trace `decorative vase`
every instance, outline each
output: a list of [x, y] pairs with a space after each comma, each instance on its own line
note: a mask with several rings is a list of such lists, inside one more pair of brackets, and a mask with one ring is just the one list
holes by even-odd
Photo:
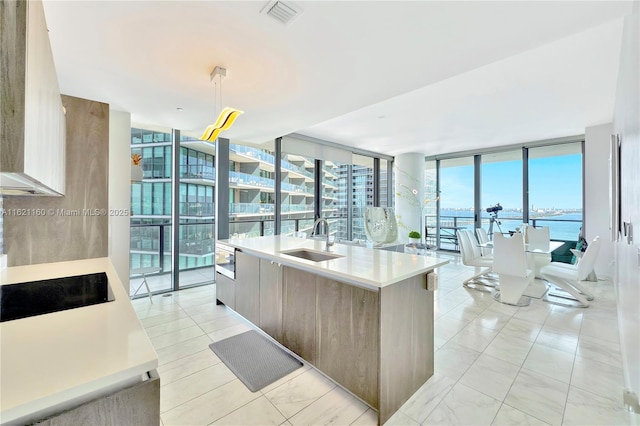
[[419, 244], [421, 241], [421, 239], [419, 238], [409, 238], [409, 243], [412, 244]]
[[397, 238], [397, 224], [394, 211], [392, 207], [375, 207], [369, 206], [365, 208], [364, 215], [365, 233], [368, 239], [377, 245], [395, 242]]

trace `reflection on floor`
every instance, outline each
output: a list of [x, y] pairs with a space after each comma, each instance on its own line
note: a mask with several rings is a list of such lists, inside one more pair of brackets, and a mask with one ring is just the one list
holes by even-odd
[[[530, 306], [519, 308], [495, 303], [490, 294], [463, 288], [460, 283], [470, 275], [470, 269], [460, 264], [458, 255], [444, 254], [452, 263], [440, 269], [440, 289], [436, 292], [435, 313], [435, 373], [389, 421], [387, 425], [448, 424], [481, 425], [534, 424], [603, 425], [640, 423], [640, 417], [622, 409], [623, 380], [614, 290], [610, 282], [600, 281], [591, 285], [596, 297], [588, 309], [570, 308], [553, 305], [534, 299]], [[307, 365], [257, 393], [251, 393], [208, 348], [209, 343], [249, 330], [252, 326], [231, 310], [215, 304], [215, 285], [180, 291], [169, 297], [155, 296], [153, 305], [146, 299], [136, 299], [133, 304], [159, 355], [161, 384], [161, 418], [164, 425], [254, 425], [377, 424], [377, 413]]]
[[[214, 266], [202, 268], [180, 271], [180, 286], [183, 287], [203, 283], [212, 283], [215, 278]], [[147, 277], [147, 282], [152, 293], [160, 291], [166, 291], [171, 289], [171, 276], [169, 272], [161, 275], [153, 275]], [[138, 275], [130, 278], [130, 295], [133, 295], [142, 282], [142, 276]], [[141, 294], [146, 296], [146, 289], [144, 285], [138, 291], [137, 296], [141, 295]]]

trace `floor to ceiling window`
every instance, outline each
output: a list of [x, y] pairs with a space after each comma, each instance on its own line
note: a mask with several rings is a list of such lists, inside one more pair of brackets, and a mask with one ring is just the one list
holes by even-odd
[[472, 229], [474, 225], [474, 159], [472, 155], [464, 157], [449, 159], [440, 161], [440, 221], [435, 231], [440, 243], [440, 248], [458, 250], [456, 231], [467, 228]]
[[[574, 143], [533, 148], [529, 149], [529, 223], [537, 227], [546, 226], [550, 228], [551, 238], [561, 240], [576, 240], [583, 220], [582, 143]], [[603, 200], [603, 207], [607, 201]]]
[[148, 279], [152, 292], [172, 290], [171, 270], [171, 165], [171, 130], [158, 130], [131, 128], [131, 153], [140, 155], [144, 179], [140, 182], [132, 182], [131, 190], [130, 251], [131, 292], [137, 291], [141, 268], [158, 268]]
[[425, 187], [425, 201], [426, 205], [423, 207], [424, 221], [425, 227], [424, 234], [425, 240], [429, 245], [434, 246], [437, 242], [436, 234], [437, 226], [437, 208], [439, 200], [439, 195], [437, 187], [437, 162], [433, 160], [425, 162], [425, 173], [424, 177]]
[[366, 235], [364, 227], [364, 212], [367, 206], [374, 206], [374, 175], [373, 171], [374, 165], [374, 158], [354, 154], [351, 167], [351, 211], [352, 215], [351, 226], [351, 240], [366, 240]]
[[[483, 154], [481, 158], [480, 215], [482, 219], [482, 227], [487, 231], [491, 238], [491, 232], [507, 232], [520, 226], [523, 220], [523, 196], [522, 192], [523, 182], [522, 149], [517, 149], [497, 153]], [[495, 208], [498, 203], [502, 209], [492, 213], [487, 212], [487, 208]]]
[[180, 225], [178, 241], [179, 269], [179, 288], [192, 285], [211, 282], [216, 278], [213, 270], [214, 248], [214, 222], [215, 212], [214, 203], [215, 181], [215, 145], [181, 133], [180, 138], [179, 173], [179, 221]]
[[315, 173], [315, 163], [314, 159], [299, 155], [289, 154], [283, 154], [281, 161], [282, 184], [281, 223], [281, 235], [310, 235], [314, 221]]
[[330, 225], [330, 232], [338, 239], [345, 240], [349, 238], [348, 230], [349, 226], [348, 222], [349, 212], [348, 197], [349, 199], [349, 181], [350, 165], [345, 163], [341, 163], [330, 161], [323, 161], [322, 196], [323, 200], [322, 203], [323, 217], [326, 217]]
[[393, 207], [393, 198], [390, 199], [390, 195], [394, 194], [393, 187], [389, 187], [390, 182], [392, 179], [391, 167], [392, 162], [389, 160], [380, 159], [379, 196], [379, 206], [384, 207]]
[[[428, 158], [425, 164], [426, 173], [434, 169], [434, 163], [439, 163], [439, 224], [435, 214], [427, 215], [428, 230], [439, 231], [439, 249], [458, 250], [455, 230], [472, 229], [476, 226], [476, 217], [481, 219], [480, 226], [488, 230], [492, 227], [493, 232], [507, 233], [517, 230], [524, 220], [536, 227], [549, 226], [552, 239], [576, 241], [583, 221], [582, 209], [583, 197], [583, 160], [582, 151], [583, 141], [565, 143], [523, 146], [508, 150], [443, 158]], [[486, 211], [489, 207], [494, 207], [499, 203], [502, 208], [497, 211], [497, 217]], [[438, 241], [429, 234], [429, 243], [434, 244]], [[476, 164], [479, 168], [476, 174]]]
[[[275, 159], [273, 151], [241, 144], [229, 144], [229, 236], [234, 237], [254, 237], [274, 234], [275, 188]], [[294, 185], [286, 183], [282, 186], [283, 191], [292, 192]]]
[[[176, 177], [172, 170], [173, 150], [171, 129], [157, 129], [131, 128], [131, 153], [140, 155], [143, 172], [143, 182], [132, 182], [131, 194], [132, 215], [131, 222], [130, 264], [132, 280], [131, 292], [135, 291], [140, 281], [140, 268], [154, 268], [158, 270], [149, 274], [147, 280], [153, 292], [169, 291], [191, 285], [213, 282], [214, 207], [213, 203], [215, 182], [214, 160], [215, 146], [185, 135], [180, 137], [179, 173]], [[172, 270], [172, 215], [173, 211], [172, 186], [176, 179], [179, 183], [178, 199], [179, 235], [176, 246], [179, 265], [177, 272]]]

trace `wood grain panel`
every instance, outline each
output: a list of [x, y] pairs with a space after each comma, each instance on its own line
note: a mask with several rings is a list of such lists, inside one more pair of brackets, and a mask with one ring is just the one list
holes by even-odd
[[319, 276], [316, 281], [317, 305], [316, 333], [317, 339], [317, 358], [316, 367], [374, 407], [378, 407], [378, 312], [379, 308], [378, 293]]
[[282, 318], [283, 286], [281, 276], [282, 267], [269, 261], [264, 259], [260, 259], [260, 328], [266, 332], [278, 341], [282, 341]]
[[316, 364], [316, 275], [288, 267], [283, 267], [283, 325], [282, 344], [312, 364]]
[[[8, 216], [4, 218], [4, 244], [10, 266], [104, 257], [108, 256], [108, 196], [109, 108], [107, 104], [63, 95], [63, 103], [67, 110], [66, 121], [67, 134], [66, 147], [66, 188], [64, 197], [4, 197], [4, 209], [45, 210], [45, 216]], [[96, 216], [87, 212], [103, 211]]]
[[426, 275], [420, 275], [381, 289], [380, 302], [380, 373], [379, 377], [380, 397], [379, 424], [383, 424], [415, 391], [433, 375], [434, 367], [433, 324], [433, 292], [426, 290]]
[[43, 426], [92, 425], [124, 425], [157, 426], [160, 422], [160, 378], [155, 378], [129, 387], [110, 395], [88, 402], [70, 410], [51, 417], [35, 424]]
[[260, 318], [260, 259], [254, 256], [248, 255], [237, 250], [235, 258], [236, 264], [235, 297], [235, 311], [254, 324], [259, 324]]
[[235, 309], [235, 282], [229, 278], [219, 273], [216, 273], [216, 299], [225, 305], [232, 309]]

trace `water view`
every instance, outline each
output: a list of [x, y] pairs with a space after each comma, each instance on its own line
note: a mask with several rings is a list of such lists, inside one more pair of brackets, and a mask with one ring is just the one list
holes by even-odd
[[[577, 240], [583, 218], [582, 211], [575, 210], [570, 212], [554, 211], [549, 211], [530, 214], [530, 224], [540, 227], [547, 226], [550, 228], [550, 234], [552, 239], [557, 240]], [[441, 226], [446, 227], [463, 227], [472, 231], [474, 227], [474, 212], [469, 210], [449, 209], [443, 209], [441, 212]], [[501, 225], [494, 224], [494, 232], [500, 232], [500, 228], [504, 232], [513, 231], [522, 224], [522, 212], [516, 211], [503, 211], [498, 212], [498, 219]], [[484, 211], [482, 215], [483, 228], [489, 229], [490, 223], [490, 215]], [[435, 216], [428, 216], [428, 225], [435, 224]]]

